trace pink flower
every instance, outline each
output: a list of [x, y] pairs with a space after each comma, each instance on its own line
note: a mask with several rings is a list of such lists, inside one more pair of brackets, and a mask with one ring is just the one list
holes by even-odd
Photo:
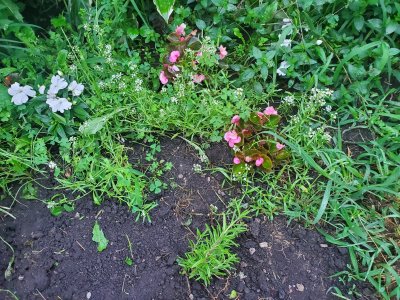
[[204, 79], [205, 81], [205, 76], [202, 74], [196, 74], [192, 76], [193, 82], [197, 83], [201, 83]]
[[168, 66], [168, 71], [171, 73], [178, 72], [179, 70], [179, 68], [175, 65], [171, 65], [173, 66]]
[[264, 160], [262, 157], [260, 157], [256, 160], [255, 164], [257, 167], [261, 166], [263, 164]]
[[161, 71], [160, 75], [159, 76], [160, 82], [164, 85], [168, 83], [168, 78], [166, 76], [164, 71]]
[[232, 117], [231, 122], [231, 124], [234, 124], [239, 125], [240, 117], [239, 115], [234, 115], [236, 116]]
[[226, 50], [226, 48], [221, 45], [220, 44], [219, 51], [220, 51], [219, 55], [220, 59], [224, 59], [225, 57], [228, 53]]
[[248, 156], [246, 156], [245, 159], [246, 162], [251, 162], [252, 161], [252, 157]]
[[240, 164], [241, 162], [239, 158], [238, 157], [234, 157], [233, 162], [235, 164]]
[[196, 53], [196, 56], [200, 57], [204, 54], [200, 51]]
[[235, 130], [233, 130], [225, 133], [224, 138], [228, 143], [229, 145], [229, 147], [233, 148], [235, 144], [240, 142], [241, 141], [241, 137], [239, 136]]
[[181, 25], [177, 26], [175, 32], [178, 36], [185, 35], [185, 32], [186, 24], [182, 23]]
[[180, 56], [180, 52], [178, 51], [173, 51], [170, 53], [169, 60], [171, 63], [175, 63]]
[[277, 143], [276, 146], [277, 150], [280, 150], [286, 147], [285, 146], [284, 144]]
[[267, 107], [264, 111], [264, 114], [268, 116], [273, 115], [278, 115], [278, 113], [273, 106], [271, 106]]
[[265, 115], [261, 112], [257, 112], [257, 114], [259, 118], [263, 118], [264, 116]]

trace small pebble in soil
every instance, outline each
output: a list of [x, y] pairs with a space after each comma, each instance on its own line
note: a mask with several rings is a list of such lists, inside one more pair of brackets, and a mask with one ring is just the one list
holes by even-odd
[[262, 242], [258, 245], [262, 248], [268, 248], [268, 243], [266, 242]]
[[88, 299], [92, 298], [91, 297], [91, 292], [87, 292], [86, 297]]
[[304, 285], [302, 284], [296, 284], [296, 289], [301, 292], [305, 291], [304, 290]]
[[257, 250], [254, 248], [250, 248], [249, 251], [252, 256], [255, 252]]

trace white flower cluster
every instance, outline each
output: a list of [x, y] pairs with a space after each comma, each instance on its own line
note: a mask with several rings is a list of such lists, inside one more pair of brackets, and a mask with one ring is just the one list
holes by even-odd
[[331, 98], [333, 94], [333, 91], [329, 89], [324, 89], [324, 90], [316, 88], [312, 88], [311, 91], [311, 95], [310, 100], [311, 100], [317, 103], [321, 106], [323, 106], [326, 104], [326, 100], [327, 98]]
[[143, 87], [142, 86], [143, 80], [139, 78], [138, 77], [135, 81], [135, 85], [134, 90], [137, 92], [139, 92], [143, 90]]
[[282, 103], [288, 105], [288, 106], [292, 106], [293, 105], [295, 100], [293, 95], [289, 95], [291, 96], [285, 96], [283, 99]]
[[[78, 83], [74, 80], [68, 84], [64, 78], [59, 75], [54, 75], [51, 79], [51, 83], [49, 88], [47, 92], [47, 98], [46, 103], [49, 105], [53, 112], [59, 112], [64, 113], [65, 110], [70, 110], [73, 104], [66, 99], [68, 98], [58, 97], [57, 95], [60, 90], [64, 90], [66, 88], [71, 92], [73, 96], [77, 97], [83, 92], [84, 88], [83, 84]], [[40, 87], [40, 92], [43, 94], [45, 90], [44, 86]]]
[[107, 63], [109, 64], [113, 64], [112, 53], [112, 46], [110, 44], [106, 44], [104, 47], [103, 51], [103, 55], [105, 58]]
[[194, 164], [193, 167], [193, 171], [196, 173], [201, 173], [202, 169], [201, 165], [199, 164]]
[[[58, 92], [66, 88], [72, 93], [72, 96], [78, 96], [82, 93], [84, 89], [83, 85], [76, 82], [75, 80], [68, 84], [66, 80], [59, 75], [54, 75], [51, 79], [51, 83], [47, 91], [47, 98], [46, 103], [49, 105], [53, 112], [63, 112], [70, 109], [73, 104], [65, 98], [61, 98], [57, 96]], [[22, 86], [18, 83], [13, 83], [8, 90], [8, 92], [12, 97], [11, 101], [16, 105], [21, 105], [25, 103], [29, 100], [29, 97], [35, 97], [36, 93], [30, 85]], [[38, 88], [39, 93], [43, 95], [45, 93], [46, 87], [43, 85]]]
[[241, 88], [237, 88], [234, 92], [235, 99], [236, 98], [241, 98], [243, 95], [243, 89]]

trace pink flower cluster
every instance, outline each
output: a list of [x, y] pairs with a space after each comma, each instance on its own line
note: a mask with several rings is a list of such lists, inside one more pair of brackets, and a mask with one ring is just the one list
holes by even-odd
[[[224, 138], [228, 143], [229, 147], [233, 148], [236, 144], [242, 141], [241, 135], [240, 137], [236, 131], [238, 129], [241, 129], [241, 134], [244, 138], [247, 135], [251, 135], [251, 129], [245, 128], [241, 128], [246, 126], [246, 124], [242, 122], [241, 124], [241, 119], [239, 115], [234, 115], [231, 120], [231, 124], [234, 125], [235, 129], [230, 131], [226, 132]], [[263, 165], [264, 161], [264, 157], [260, 155], [248, 156], [236, 155], [233, 159], [233, 164], [239, 164], [243, 162], [247, 163], [254, 162], [255, 166], [259, 167]], [[267, 115], [268, 116], [278, 115], [278, 111], [272, 106], [268, 106], [263, 112], [257, 112], [257, 114], [261, 120], [260, 122], [263, 123], [263, 119], [264, 121]], [[275, 145], [277, 152], [285, 148], [285, 145], [278, 142]], [[265, 141], [259, 143], [265, 144]]]
[[240, 143], [241, 139], [241, 138], [234, 129], [230, 131], [226, 132], [224, 136], [225, 141], [227, 141], [229, 145], [229, 147], [233, 148], [236, 145], [234, 144]]
[[[169, 53], [168, 62], [172, 64], [171, 66], [167, 64], [165, 68], [160, 73], [159, 78], [160, 82], [164, 85], [168, 83], [170, 78], [176, 73], [179, 72], [179, 68], [175, 64], [179, 62], [179, 60], [182, 56], [181, 52], [177, 50], [174, 50]], [[180, 42], [188, 41], [189, 36], [185, 37], [186, 24], [183, 23], [176, 27], [175, 32], [176, 36], [178, 37]], [[192, 76], [193, 82], [199, 84], [205, 80], [205, 75], [201, 74], [196, 74]], [[219, 59], [223, 59], [227, 56], [228, 52], [224, 46], [220, 45], [218, 49], [219, 49]], [[196, 57], [200, 57], [204, 54], [200, 51], [196, 53]], [[193, 31], [190, 35], [195, 35], [197, 31]], [[197, 60], [192, 63], [197, 64]]]

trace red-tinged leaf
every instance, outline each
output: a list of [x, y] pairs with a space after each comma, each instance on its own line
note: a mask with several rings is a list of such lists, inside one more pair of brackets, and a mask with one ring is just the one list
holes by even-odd
[[264, 161], [262, 165], [263, 168], [268, 171], [272, 169], [273, 165], [273, 163], [270, 157], [266, 155], [262, 154], [261, 156], [264, 160]]
[[268, 116], [267, 120], [264, 124], [265, 127], [269, 128], [273, 128], [277, 126], [278, 125], [281, 118], [279, 115], [270, 115], [272, 116]]
[[290, 155], [289, 151], [283, 149], [281, 150], [277, 153], [275, 158], [277, 159], [275, 160], [284, 160], [289, 158], [290, 156]]

